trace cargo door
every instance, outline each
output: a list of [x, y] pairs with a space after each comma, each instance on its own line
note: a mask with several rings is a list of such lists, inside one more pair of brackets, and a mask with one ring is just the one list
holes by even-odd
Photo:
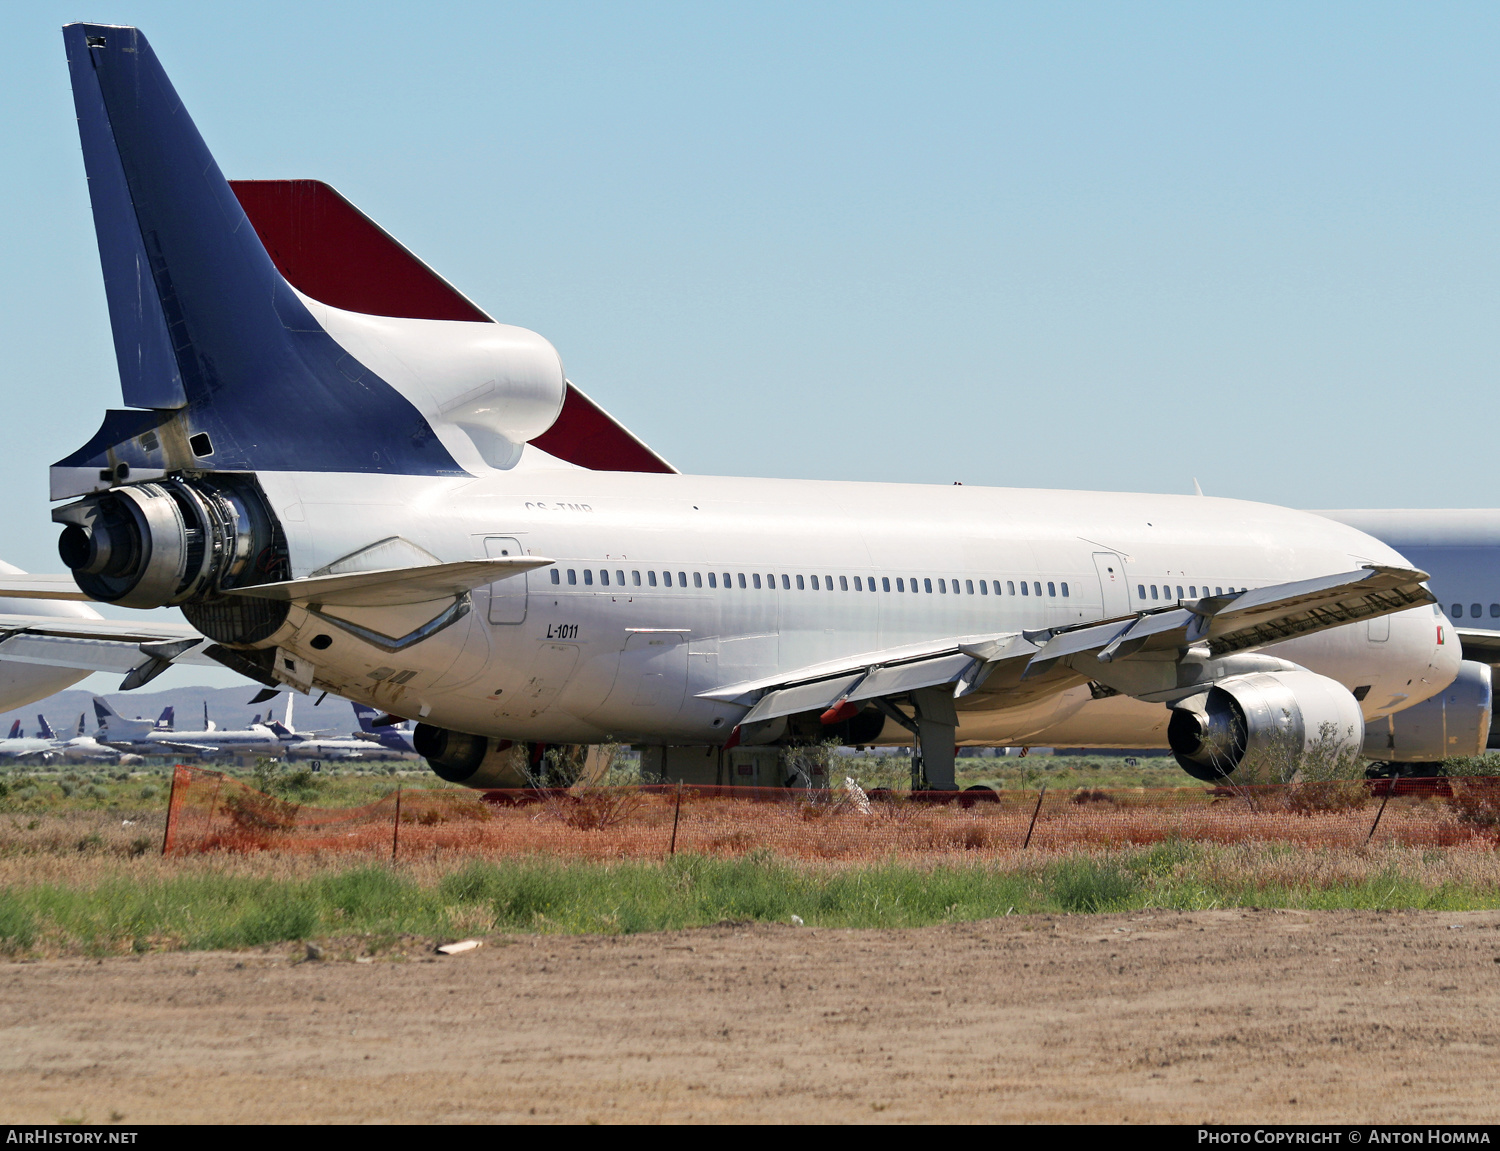
[[[495, 582], [488, 587], [488, 621], [493, 624], [516, 624], [524, 622], [527, 612], [528, 580], [529, 573], [522, 572]], [[490, 536], [485, 538], [485, 553], [488, 558], [521, 556], [525, 554], [518, 540], [511, 537]]]

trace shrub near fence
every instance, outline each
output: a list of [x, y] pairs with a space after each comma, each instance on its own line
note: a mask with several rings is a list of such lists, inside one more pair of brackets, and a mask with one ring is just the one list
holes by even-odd
[[675, 786], [478, 792], [399, 789], [376, 803], [348, 808], [315, 808], [264, 794], [228, 776], [192, 767], [176, 768], [163, 849], [166, 855], [214, 851], [359, 852], [404, 857], [441, 851], [491, 855], [541, 854], [586, 859], [655, 858], [674, 852], [734, 856], [764, 849], [789, 858], [844, 860], [969, 856], [1028, 848], [1039, 851], [1149, 844], [1172, 840], [1220, 842], [1281, 841], [1312, 847], [1357, 847], [1369, 841], [1406, 845], [1495, 847], [1500, 840], [1500, 779], [1455, 779], [1388, 795], [1386, 781], [1317, 783], [1249, 788], [1097, 789], [883, 795], [850, 788], [826, 792]]

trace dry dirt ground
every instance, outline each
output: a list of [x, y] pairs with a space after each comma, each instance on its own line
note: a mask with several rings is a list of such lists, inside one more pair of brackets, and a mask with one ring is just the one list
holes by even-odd
[[493, 937], [476, 953], [438, 958], [413, 941], [405, 958], [355, 962], [334, 943], [322, 962], [284, 950], [18, 963], [0, 967], [0, 1121], [176, 1122], [692, 1121], [1495, 1122], [1500, 1111], [1500, 913], [1319, 913], [1229, 911], [1015, 918], [907, 931], [852, 931], [752, 925], [626, 937]]

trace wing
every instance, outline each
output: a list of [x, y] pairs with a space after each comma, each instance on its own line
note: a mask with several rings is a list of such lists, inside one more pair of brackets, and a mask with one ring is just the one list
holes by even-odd
[[1204, 664], [1292, 638], [1434, 602], [1421, 571], [1371, 566], [1359, 571], [1282, 584], [1065, 628], [955, 638], [855, 656], [776, 677], [716, 689], [701, 696], [748, 705], [741, 727], [807, 712], [837, 713], [843, 705], [875, 700], [890, 715], [890, 705], [923, 689], [950, 688], [957, 711], [1010, 708], [1090, 680], [1110, 692], [1162, 702], [1191, 693], [1210, 672]]
[[[189, 625], [165, 621], [140, 622], [46, 616], [0, 615], [0, 660], [126, 674], [121, 690], [129, 690], [150, 681], [174, 663], [219, 665], [209, 652], [214, 645]], [[16, 577], [2, 577], [7, 583]]]
[[1465, 658], [1483, 663], [1500, 664], [1500, 631], [1460, 627], [1455, 627], [1454, 631], [1459, 636]]

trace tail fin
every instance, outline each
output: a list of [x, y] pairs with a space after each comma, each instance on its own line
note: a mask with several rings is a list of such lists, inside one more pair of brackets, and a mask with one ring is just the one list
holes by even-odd
[[75, 737], [83, 737], [86, 733], [86, 713], [80, 713], [75, 732]]
[[172, 731], [175, 721], [175, 714], [174, 707], [170, 705], [164, 708], [157, 721], [156, 725], [159, 730]]
[[[125, 401], [135, 407], [156, 409], [155, 426], [174, 424], [169, 435], [146, 437], [153, 420], [144, 413], [111, 413], [91, 443], [57, 466], [76, 473], [117, 447], [117, 461], [143, 471], [189, 466], [213, 470], [300, 470], [464, 474], [409, 399], [358, 366], [319, 324], [277, 271], [145, 38], [134, 28], [78, 23], [63, 28]], [[190, 444], [190, 458], [164, 458]], [[86, 476], [54, 476], [74, 486]]]
[[288, 692], [286, 703], [283, 722], [285, 728], [289, 734], [295, 734], [296, 730], [293, 721], [293, 707], [295, 699], [295, 695]]
[[[324, 304], [357, 313], [417, 319], [495, 322], [489, 316], [327, 183], [315, 180], [230, 180], [230, 185], [279, 272], [296, 290]], [[551, 455], [589, 470], [672, 473], [676, 470], [574, 385], [568, 381], [562, 407], [552, 426], [530, 442]]]
[[43, 715], [39, 714], [37, 717], [39, 725], [39, 737], [46, 739], [56, 739], [55, 733], [48, 722]]
[[135, 719], [127, 719], [119, 715], [107, 701], [98, 696], [93, 696], [94, 710], [101, 729], [107, 732], [109, 738], [122, 741], [130, 741], [142, 739], [154, 730], [152, 722]]
[[380, 713], [366, 705], [355, 702], [351, 704], [362, 732], [375, 733], [372, 722]]
[[[514, 466], [526, 441], [537, 440], [556, 423], [569, 393], [555, 349], [537, 334], [495, 322], [368, 315], [318, 301], [295, 291], [269, 255], [146, 41], [135, 28], [72, 23], [64, 31], [126, 404], [151, 411], [112, 411], [92, 440], [53, 468], [54, 499], [95, 491], [128, 474], [140, 478], [180, 469], [215, 471], [275, 470], [458, 475]], [[583, 400], [584, 431], [595, 439], [610, 420]], [[655, 456], [652, 470], [670, 470]]]
[[8, 736], [9, 739], [16, 739], [21, 738], [21, 721], [17, 718], [13, 723]]

